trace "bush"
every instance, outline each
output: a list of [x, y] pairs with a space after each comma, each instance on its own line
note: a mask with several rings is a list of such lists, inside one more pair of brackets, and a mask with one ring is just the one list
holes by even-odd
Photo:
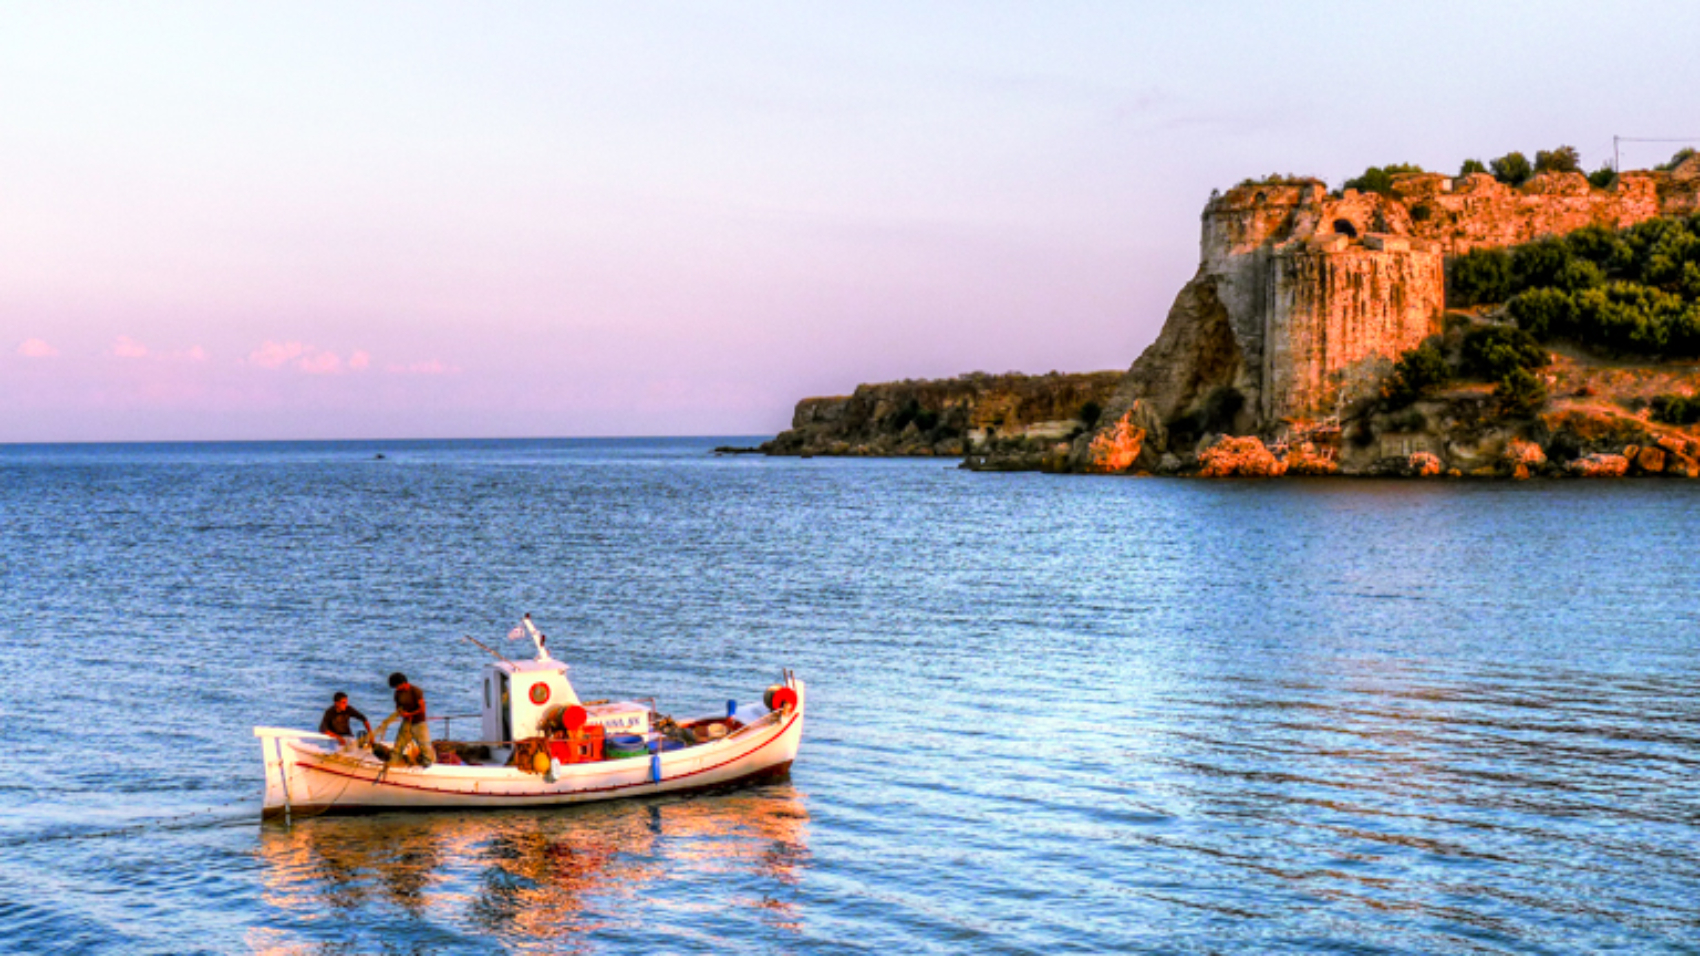
[[1502, 183], [1512, 186], [1521, 186], [1533, 176], [1533, 168], [1525, 156], [1515, 151], [1491, 161], [1491, 170], [1496, 179]]
[[1093, 427], [1102, 415], [1102, 408], [1098, 402], [1089, 400], [1083, 404], [1077, 414], [1077, 418], [1088, 428]]
[[1465, 306], [1504, 302], [1517, 327], [1539, 341], [1562, 337], [1603, 352], [1659, 358], [1700, 357], [1700, 214], [1684, 219], [1666, 217], [1651, 219], [1621, 230], [1589, 225], [1561, 239], [1547, 238], [1505, 250], [1477, 250], [1448, 261], [1448, 305]]
[[1509, 370], [1497, 383], [1494, 394], [1504, 411], [1510, 414], [1524, 416], [1533, 414], [1546, 402], [1547, 395], [1544, 383], [1526, 368], [1517, 367]]
[[1467, 159], [1462, 163], [1458, 176], [1462, 177], [1478, 173], [1486, 173], [1489, 171], [1486, 165], [1480, 159]]
[[1538, 151], [1534, 166], [1535, 172], [1557, 173], [1580, 172], [1580, 155], [1574, 147], [1566, 145], [1551, 151]]
[[1488, 325], [1473, 328], [1464, 335], [1461, 352], [1462, 370], [1467, 376], [1486, 381], [1501, 380], [1514, 370], [1543, 367], [1548, 361], [1548, 353], [1530, 334], [1519, 328], [1500, 325]]
[[1684, 147], [1675, 153], [1670, 160], [1665, 163], [1657, 165], [1655, 169], [1659, 171], [1671, 171], [1691, 157], [1695, 155], [1696, 150], [1691, 147]]
[[1421, 167], [1413, 164], [1390, 164], [1383, 167], [1370, 167], [1361, 176], [1345, 181], [1343, 188], [1383, 194], [1391, 194], [1394, 177], [1398, 175], [1425, 172]]
[[1570, 295], [1559, 289], [1530, 289], [1517, 295], [1507, 305], [1507, 310], [1519, 328], [1535, 339], [1543, 341], [1556, 337], [1570, 337], [1574, 331], [1573, 308]]
[[1460, 307], [1503, 302], [1511, 295], [1512, 257], [1504, 249], [1478, 249], [1452, 259], [1448, 272], [1447, 306]]
[[1618, 173], [1607, 164], [1603, 164], [1600, 168], [1588, 174], [1587, 178], [1590, 185], [1595, 188], [1602, 189], [1611, 188], [1617, 181]]
[[1652, 420], [1671, 425], [1685, 426], [1700, 423], [1700, 398], [1670, 394], [1655, 396], [1650, 402]]
[[1408, 351], [1395, 363], [1393, 370], [1382, 387], [1382, 396], [1391, 410], [1409, 405], [1430, 389], [1446, 384], [1452, 378], [1452, 371], [1436, 339], [1431, 337], [1416, 348]]

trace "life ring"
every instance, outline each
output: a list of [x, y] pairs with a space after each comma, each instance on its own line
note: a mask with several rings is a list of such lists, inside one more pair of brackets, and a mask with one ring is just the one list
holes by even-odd
[[576, 704], [567, 707], [562, 713], [561, 717], [565, 730], [574, 731], [584, 728], [588, 720], [588, 714], [585, 708]]
[[545, 704], [550, 698], [550, 688], [545, 682], [538, 682], [531, 685], [528, 695], [531, 702], [536, 705], [540, 706]]
[[789, 687], [782, 687], [772, 692], [772, 698], [771, 709], [776, 710], [794, 709], [798, 703], [798, 696], [795, 690]]

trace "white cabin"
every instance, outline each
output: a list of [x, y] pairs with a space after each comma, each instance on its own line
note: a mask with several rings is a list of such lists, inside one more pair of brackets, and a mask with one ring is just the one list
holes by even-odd
[[488, 663], [484, 669], [482, 693], [482, 724], [481, 739], [492, 742], [517, 740], [537, 735], [544, 713], [554, 707], [573, 705], [580, 702], [567, 676], [569, 665], [552, 659], [505, 661]]
[[[539, 735], [544, 714], [553, 709], [581, 703], [567, 676], [569, 665], [553, 659], [495, 662], [485, 665], [483, 677], [481, 740], [492, 742], [509, 742]], [[609, 733], [645, 734], [650, 733], [649, 706], [639, 702], [623, 701], [587, 706], [587, 724], [604, 726]]]

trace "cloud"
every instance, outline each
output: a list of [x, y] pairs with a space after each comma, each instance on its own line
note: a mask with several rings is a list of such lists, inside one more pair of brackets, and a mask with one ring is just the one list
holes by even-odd
[[431, 359], [426, 361], [418, 362], [407, 365], [389, 365], [387, 371], [392, 374], [417, 375], [440, 375], [457, 374], [462, 371], [460, 367], [447, 364], [438, 359]]
[[146, 357], [149, 353], [148, 348], [127, 335], [119, 335], [112, 346], [111, 354], [117, 357], [131, 359]]
[[339, 353], [319, 348], [299, 341], [279, 342], [268, 340], [247, 356], [247, 363], [269, 369], [279, 369], [288, 365], [308, 375], [327, 375], [340, 374], [346, 371], [362, 371], [371, 365], [371, 355], [363, 350], [355, 350], [345, 364]]
[[294, 364], [299, 370], [312, 375], [324, 375], [340, 373], [343, 369], [342, 359], [335, 352], [321, 351], [310, 351], [308, 354], [296, 360]]
[[298, 341], [282, 343], [267, 340], [256, 350], [250, 353], [247, 359], [248, 363], [271, 369], [279, 368], [291, 360], [302, 356], [309, 348]]
[[31, 338], [23, 341], [17, 348], [17, 354], [27, 358], [46, 358], [55, 357], [60, 354], [58, 350], [45, 341], [39, 338]]

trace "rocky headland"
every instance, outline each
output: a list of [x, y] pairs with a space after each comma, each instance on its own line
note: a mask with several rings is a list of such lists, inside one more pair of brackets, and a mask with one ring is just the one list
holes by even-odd
[[1008, 458], [1014, 467], [1040, 468], [1040, 457], [1084, 433], [1095, 422], [1123, 376], [1117, 371], [1036, 375], [973, 373], [943, 380], [912, 380], [859, 386], [848, 396], [803, 399], [794, 410], [792, 427], [758, 449], [770, 455], [889, 456], [963, 456], [989, 442], [1007, 450]]
[[1157, 339], [1122, 373], [968, 376], [950, 380], [863, 385], [848, 397], [803, 400], [789, 430], [761, 448], [769, 454], [952, 455], [977, 470], [1040, 470], [1097, 474], [1490, 476], [1700, 474], [1700, 157], [1687, 153], [1658, 171], [1584, 174], [1560, 169], [1519, 176], [1371, 171], [1375, 188], [1330, 190], [1320, 180], [1274, 176], [1213, 195], [1203, 210], [1198, 273], [1180, 290]]

